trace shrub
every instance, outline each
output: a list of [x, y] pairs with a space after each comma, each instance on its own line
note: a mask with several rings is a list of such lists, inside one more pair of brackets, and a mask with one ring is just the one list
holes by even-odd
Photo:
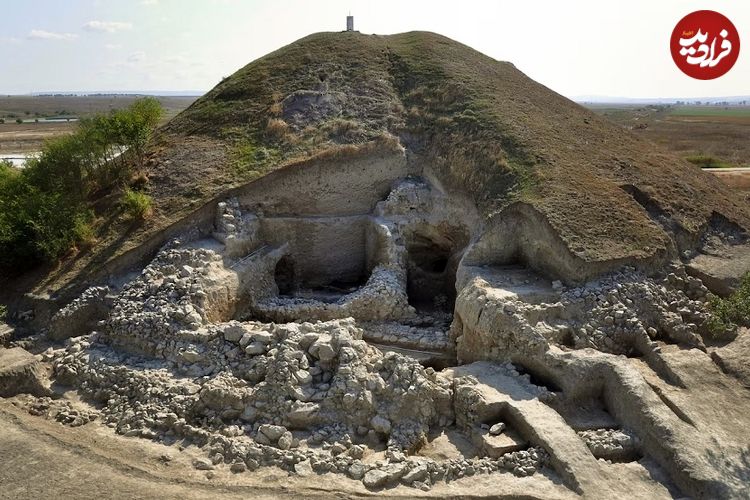
[[20, 118], [17, 118], [16, 121], [17, 124], [22, 124], [23, 122], [24, 121]]
[[266, 128], [266, 134], [270, 139], [275, 140], [283, 140], [289, 131], [289, 127], [287, 123], [283, 120], [278, 118], [273, 118], [268, 121]]
[[7, 306], [0, 304], [0, 321], [4, 321], [7, 315]]
[[90, 247], [96, 242], [96, 238], [94, 229], [91, 223], [93, 216], [89, 211], [84, 213], [81, 213], [75, 218], [73, 228], [73, 234], [76, 242], [80, 243], [83, 247]]
[[686, 157], [686, 160], [702, 168], [730, 168], [735, 166], [729, 163], [707, 155], [693, 155]]
[[726, 298], [714, 297], [710, 300], [709, 304], [712, 314], [708, 321], [708, 327], [710, 332], [715, 335], [720, 335], [728, 331], [734, 330], [739, 326], [750, 327], [750, 272], [744, 275], [737, 289], [733, 294]]
[[142, 192], [134, 191], [130, 189], [125, 189], [121, 202], [122, 207], [127, 217], [132, 220], [143, 220], [147, 218], [152, 214], [153, 210], [152, 206], [153, 202], [152, 198], [148, 195]]
[[[141, 160], [150, 137], [161, 116], [161, 107], [156, 99], [140, 99], [128, 108], [82, 121], [74, 133], [48, 142], [39, 156], [29, 160], [23, 170], [16, 169], [6, 163], [0, 163], [0, 268], [5, 272], [21, 272], [41, 262], [52, 262], [76, 246], [92, 244], [95, 239], [92, 224], [95, 216], [88, 207], [96, 194], [109, 191], [129, 179], [132, 174], [134, 160]], [[137, 193], [129, 198], [127, 211], [138, 218], [148, 217], [151, 210], [151, 199], [146, 195]]]

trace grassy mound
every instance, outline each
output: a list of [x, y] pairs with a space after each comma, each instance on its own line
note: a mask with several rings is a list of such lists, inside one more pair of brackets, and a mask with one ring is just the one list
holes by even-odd
[[683, 159], [676, 158], [526, 77], [510, 63], [497, 61], [455, 41], [433, 33], [415, 32], [386, 36], [343, 32], [313, 34], [248, 64], [223, 81], [168, 123], [144, 152], [143, 165], [148, 175], [154, 215], [138, 226], [109, 223], [91, 252], [66, 269], [46, 277], [45, 286], [57, 288], [68, 282], [82, 281], [121, 255], [162, 234], [164, 230], [227, 191], [289, 164], [303, 168], [308, 158], [335, 157], [339, 151], [373, 148], [396, 141], [406, 147], [413, 166], [428, 168], [444, 188], [469, 194], [487, 219], [498, 217], [507, 206], [521, 200], [541, 214], [570, 252], [587, 262], [626, 261], [665, 253], [670, 244], [666, 230], [694, 236], [695, 242], [714, 211], [742, 227], [750, 227], [748, 208], [721, 182]]

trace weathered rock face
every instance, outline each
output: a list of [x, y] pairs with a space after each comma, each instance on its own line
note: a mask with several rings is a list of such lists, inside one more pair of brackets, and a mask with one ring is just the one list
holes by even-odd
[[[580, 287], [567, 288], [519, 268], [487, 268], [468, 266], [460, 271], [461, 281], [466, 284], [457, 298], [453, 328], [459, 361], [492, 360], [497, 363], [511, 361], [553, 392], [535, 396], [562, 414], [595, 457], [614, 462], [638, 460], [644, 454], [658, 460], [681, 490], [699, 497], [743, 497], [748, 489], [740, 484], [747, 468], [730, 469], [709, 465], [717, 450], [735, 464], [742, 462], [743, 452], [732, 437], [750, 425], [750, 420], [741, 416], [725, 418], [713, 414], [711, 398], [730, 401], [730, 407], [750, 409], [750, 399], [741, 387], [742, 373], [724, 368], [739, 380], [728, 379], [714, 363], [733, 349], [706, 347], [732, 341], [737, 333], [714, 333], [708, 327], [710, 294], [700, 280], [689, 276], [679, 266], [659, 276], [647, 277], [630, 268]], [[519, 419], [519, 414], [493, 408], [469, 386], [460, 387], [461, 396], [485, 409], [485, 413], [456, 409], [456, 415], [477, 414], [480, 421], [499, 417]], [[569, 480], [584, 492], [598, 482], [572, 461], [569, 468], [558, 461], [553, 448], [546, 447], [557, 470], [570, 470]], [[741, 350], [746, 343], [742, 334], [729, 345]], [[523, 400], [514, 389], [503, 386], [501, 392]], [[683, 460], [703, 464], [686, 469], [679, 465]], [[502, 386], [499, 380], [490, 385]]]
[[49, 391], [45, 382], [46, 376], [43, 368], [35, 356], [19, 347], [7, 349], [0, 347], [0, 397], [9, 397], [25, 393], [41, 396], [47, 395]]
[[106, 297], [109, 292], [109, 287], [90, 287], [81, 296], [59, 311], [51, 318], [48, 335], [55, 340], [61, 340], [86, 334], [97, 327], [98, 322], [107, 318], [111, 301]]
[[706, 302], [709, 292], [698, 279], [687, 276], [683, 270], [680, 276], [673, 273], [658, 281], [628, 269], [583, 286], [563, 290], [560, 283], [556, 289], [549, 281], [519, 269], [489, 272], [479, 268], [468, 268], [463, 271], [474, 276], [460, 294], [457, 304], [457, 320], [454, 325], [459, 357], [464, 360], [485, 359], [514, 359], [524, 356], [542, 355], [553, 343], [579, 349], [589, 347], [607, 353], [628, 355], [644, 352], [655, 339], [705, 349], [703, 337], [714, 338], [707, 328], [709, 313]]

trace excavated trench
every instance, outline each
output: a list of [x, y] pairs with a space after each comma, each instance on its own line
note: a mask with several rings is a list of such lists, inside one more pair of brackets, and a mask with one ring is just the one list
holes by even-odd
[[[56, 315], [50, 337], [74, 339], [49, 355], [58, 383], [72, 385], [100, 406], [104, 420], [122, 434], [162, 439], [181, 437], [206, 450], [213, 465], [225, 463], [240, 471], [270, 464], [295, 472], [339, 472], [376, 489], [401, 483], [421, 488], [475, 474], [506, 472], [522, 477], [536, 474], [589, 497], [630, 494], [632, 488], [646, 496], [699, 492], [723, 478], [691, 476], [672, 461], [695, 436], [681, 428], [687, 415], [668, 393], [671, 387], [686, 390], [685, 377], [659, 349], [679, 346], [703, 350], [706, 290], [699, 280], [680, 274], [661, 280], [628, 269], [591, 281], [588, 276], [607, 268], [584, 269], [534, 209], [518, 203], [484, 226], [471, 203], [410, 172], [400, 158], [347, 164], [343, 173], [325, 165], [283, 177], [218, 204], [212, 236], [166, 245], [137, 278], [120, 290], [93, 290]], [[314, 200], [304, 196], [312, 183], [322, 191]]]

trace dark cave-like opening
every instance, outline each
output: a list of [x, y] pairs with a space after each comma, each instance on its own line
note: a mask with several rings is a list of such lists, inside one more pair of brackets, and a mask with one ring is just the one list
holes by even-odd
[[283, 256], [278, 262], [275, 267], [274, 274], [275, 281], [279, 291], [279, 295], [292, 295], [295, 290], [295, 272], [293, 260], [288, 256]]
[[446, 238], [437, 238], [422, 234], [415, 234], [407, 243], [408, 258], [407, 279], [407, 290], [410, 304], [419, 310], [434, 310], [451, 312], [455, 301], [455, 282], [456, 264], [452, 242]]

